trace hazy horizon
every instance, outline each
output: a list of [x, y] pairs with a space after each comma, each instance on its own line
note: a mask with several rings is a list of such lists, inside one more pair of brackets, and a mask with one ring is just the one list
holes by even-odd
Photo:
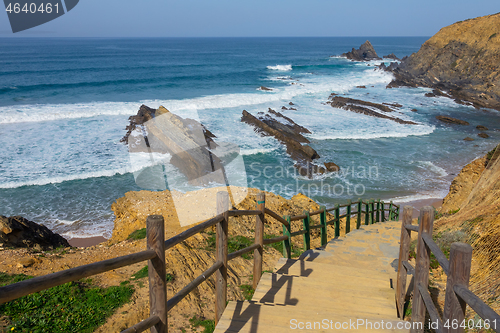
[[415, 37], [432, 36], [443, 27], [461, 20], [498, 13], [498, 2], [489, 0], [479, 0], [474, 3], [462, 0], [438, 2], [427, 0], [402, 4], [391, 0], [381, 5], [365, 0], [338, 3], [315, 0], [306, 3], [296, 0], [267, 2], [262, 0], [250, 2], [237, 2], [225, 0], [217, 0], [210, 2], [195, 0], [176, 2], [144, 1], [140, 2], [109, 0], [103, 3], [96, 0], [79, 1], [77, 6], [69, 12], [54, 20], [33, 28], [13, 34], [9, 24], [7, 13], [0, 14], [0, 37], [74, 37], [97, 38], [203, 38], [260, 37]]

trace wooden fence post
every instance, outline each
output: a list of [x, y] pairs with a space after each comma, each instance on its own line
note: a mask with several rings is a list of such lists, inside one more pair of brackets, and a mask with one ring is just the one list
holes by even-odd
[[321, 246], [325, 246], [327, 243], [327, 236], [326, 211], [326, 207], [324, 206], [320, 206], [320, 210], [322, 210], [322, 212], [320, 214], [321, 235]]
[[164, 218], [160, 215], [151, 215], [147, 217], [147, 249], [153, 249], [156, 253], [156, 257], [148, 261], [149, 290], [150, 306], [150, 316], [157, 316], [161, 319], [156, 325], [151, 328], [151, 333], [165, 333], [168, 331], [167, 320], [167, 306], [166, 283], [165, 247], [165, 242], [164, 237], [165, 233], [164, 228]]
[[422, 323], [422, 327], [412, 326], [411, 333], [420, 332], [424, 332], [423, 326], [425, 323], [426, 308], [419, 290], [419, 284], [424, 290], [428, 290], [429, 274], [429, 268], [431, 251], [424, 241], [422, 237], [424, 233], [432, 237], [433, 224], [434, 218], [434, 208], [430, 206], [424, 206], [420, 212], [420, 221], [417, 246], [416, 260], [414, 282], [413, 302], [412, 311], [412, 321]]
[[374, 201], [375, 203], [374, 199], [371, 199], [370, 202], [370, 224], [374, 224], [375, 222], [375, 206]]
[[216, 287], [215, 296], [215, 324], [217, 324], [225, 309], [227, 301], [227, 267], [228, 245], [228, 216], [227, 212], [229, 208], [229, 197], [228, 192], [224, 191], [217, 192], [216, 200], [217, 198], [217, 213], [219, 214], [224, 213], [224, 219], [216, 225], [216, 261], [224, 264], [217, 270], [215, 280]]
[[393, 206], [393, 202], [391, 200], [389, 206], [389, 211], [388, 215], [389, 221], [392, 221], [393, 219], [393, 209], [392, 211]]
[[358, 198], [357, 209], [357, 221], [356, 228], [359, 229], [361, 225], [361, 218], [362, 202], [361, 198]]
[[350, 228], [351, 214], [351, 209], [352, 201], [350, 200], [348, 200], [348, 206], [346, 208], [346, 227], [345, 232], [346, 234], [350, 232]]
[[265, 217], [265, 192], [257, 193], [257, 205], [256, 210], [259, 210], [263, 213], [256, 215], [255, 234], [255, 244], [258, 244], [260, 246], [254, 250], [254, 256], [253, 279], [253, 287], [255, 291], [259, 282], [262, 274], [263, 256], [263, 240]]
[[381, 221], [384, 222], [387, 220], [385, 214], [385, 202], [383, 201], [381, 201]]
[[304, 247], [304, 251], [306, 251], [310, 249], [310, 216], [308, 211], [304, 210], [303, 212], [306, 216], [303, 220], [303, 225], [304, 229], [306, 232], [307, 233], [303, 234]]
[[340, 235], [340, 211], [339, 204], [336, 204], [335, 207], [335, 225], [334, 223], [335, 229], [335, 237], [339, 237]]
[[[449, 273], [447, 280], [443, 318], [443, 322], [447, 327], [442, 328], [444, 332], [463, 332], [464, 330], [462, 323], [465, 317], [466, 304], [465, 301], [458, 297], [454, 291], [453, 287], [456, 285], [460, 285], [468, 287], [469, 283], [472, 254], [472, 248], [469, 244], [461, 243], [453, 243], [450, 250]], [[454, 323], [457, 323], [455, 330], [454, 327]]]
[[367, 200], [367, 202], [365, 204], [365, 225], [369, 225], [369, 217], [370, 215], [369, 210], [370, 212], [370, 207], [369, 200]]
[[380, 216], [380, 199], [378, 199], [376, 203], [376, 221], [377, 223], [381, 221]]
[[287, 258], [287, 259], [291, 259], [291, 222], [289, 214], [288, 216], [283, 216], [284, 219], [288, 222], [288, 226], [284, 225], [283, 226], [283, 234], [284, 236], [288, 236], [288, 239], [284, 240], [283, 243], [283, 256]]
[[404, 308], [406, 292], [407, 270], [403, 263], [408, 261], [409, 257], [409, 253], [411, 238], [411, 231], [405, 228], [406, 225], [411, 225], [412, 222], [413, 208], [412, 206], [405, 206], [403, 213], [403, 218], [401, 230], [400, 245], [396, 287], [396, 305], [398, 313], [398, 317], [403, 320], [404, 316]]

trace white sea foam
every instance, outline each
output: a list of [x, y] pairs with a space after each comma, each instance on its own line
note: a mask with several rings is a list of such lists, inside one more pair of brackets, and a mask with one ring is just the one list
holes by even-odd
[[250, 155], [263, 154], [269, 153], [275, 150], [277, 148], [255, 148], [251, 149], [242, 149], [240, 153], [242, 155], [246, 156]]
[[444, 177], [448, 176], [448, 174], [445, 169], [435, 165], [433, 162], [429, 161], [417, 161], [418, 166], [423, 169], [428, 170], [436, 174], [440, 177]]
[[292, 69], [292, 65], [290, 64], [286, 64], [288, 65], [283, 65], [267, 66], [267, 69], [271, 70], [282, 71], [291, 71]]
[[446, 191], [442, 190], [441, 191], [437, 191], [424, 193], [416, 194], [405, 196], [394, 197], [394, 198], [387, 200], [387, 201], [391, 200], [396, 203], [405, 203], [422, 200], [433, 199], [441, 199], [445, 197], [447, 193]]

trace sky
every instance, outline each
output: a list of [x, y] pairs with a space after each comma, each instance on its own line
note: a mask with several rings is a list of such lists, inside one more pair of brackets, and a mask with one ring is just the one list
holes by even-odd
[[363, 36], [432, 36], [441, 28], [458, 21], [500, 12], [500, 3], [496, 0], [437, 0], [403, 1], [387, 0], [380, 2], [365, 0], [336, 1], [332, 0], [254, 0], [248, 1], [230, 0], [81, 0], [75, 8], [59, 18], [34, 28], [13, 34], [11, 30], [6, 12], [0, 13], [0, 37], [303, 37], [316, 36], [320, 37]]

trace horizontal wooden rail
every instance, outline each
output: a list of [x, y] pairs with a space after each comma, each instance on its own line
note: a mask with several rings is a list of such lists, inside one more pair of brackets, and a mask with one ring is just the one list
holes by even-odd
[[309, 213], [310, 216], [314, 216], [322, 213], [323, 211], [323, 209], [319, 209], [321, 210], [317, 210]]
[[42, 276], [37, 277], [2, 287], [0, 287], [0, 304], [46, 289], [91, 276], [147, 260], [155, 258], [156, 254], [153, 249], [144, 251], [119, 257], [77, 267]]
[[287, 235], [284, 236], [276, 237], [277, 238], [264, 239], [262, 243], [266, 245], [275, 243], [289, 239]]
[[160, 318], [157, 316], [152, 316], [148, 318], [129, 328], [122, 331], [120, 332], [123, 333], [136, 333], [143, 332], [154, 326], [158, 323], [160, 322]]
[[419, 230], [419, 229], [418, 225], [405, 225], [405, 227], [406, 229], [411, 231], [418, 232]]
[[277, 220], [283, 224], [283, 225], [288, 226], [290, 226], [289, 225], [288, 221], [287, 221], [280, 216], [278, 214], [271, 210], [267, 208], [265, 208], [265, 213], [269, 215]]
[[407, 261], [403, 261], [402, 263], [403, 265], [406, 269], [408, 274], [413, 275], [415, 274], [415, 268]]
[[298, 236], [299, 235], [303, 235], [307, 233], [307, 230], [300, 230], [292, 233], [290, 233], [290, 237]]
[[228, 261], [229, 261], [236, 258], [241, 256], [258, 248], [259, 248], [259, 244], [254, 244], [250, 246], [240, 250], [228, 254]]
[[317, 229], [319, 229], [323, 227], [322, 225], [313, 225], [315, 226], [310, 226], [310, 230]]
[[167, 309], [170, 310], [176, 305], [194, 289], [200, 285], [203, 282], [217, 271], [223, 264], [222, 262], [216, 262], [215, 264], [205, 271], [191, 282], [187, 285], [167, 302]]
[[485, 319], [489, 319], [491, 325], [491, 322], [496, 321], [496, 328], [492, 324], [491, 327], [495, 332], [500, 333], [500, 315], [498, 314], [465, 286], [461, 285], [455, 285], [453, 288], [454, 292], [470, 306], [481, 318]]
[[300, 215], [298, 215], [290, 217], [290, 221], [294, 221], [306, 219], [305, 218], [308, 216], [304, 214]]
[[424, 288], [419, 284], [418, 286], [420, 293], [428, 312], [432, 322], [434, 323], [438, 322], [437, 328], [434, 328], [435, 332], [438, 333], [442, 333], [443, 331], [443, 323], [439, 314], [439, 313], [430, 296], [429, 291]]
[[227, 210], [228, 216], [247, 216], [258, 215], [262, 213], [261, 211], [257, 210], [229, 210], [228, 212]]
[[210, 227], [215, 225], [220, 222], [224, 219], [224, 214], [220, 214], [216, 216], [185, 231], [165, 241], [165, 251], [172, 247], [178, 244], [192, 236]]
[[431, 236], [427, 234], [422, 234], [422, 238], [436, 258], [446, 275], [449, 275], [449, 261], [439, 247], [433, 240]]

